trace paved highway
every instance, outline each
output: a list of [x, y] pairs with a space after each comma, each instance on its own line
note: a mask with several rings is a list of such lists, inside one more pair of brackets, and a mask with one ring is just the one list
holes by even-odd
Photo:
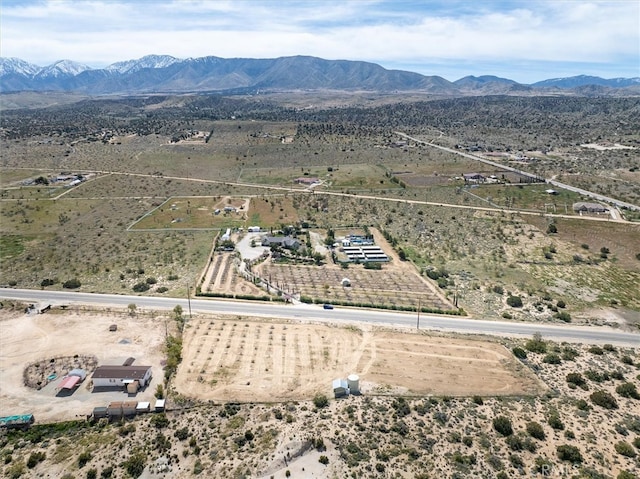
[[[640, 334], [618, 331], [610, 328], [479, 320], [450, 316], [420, 314], [420, 330], [433, 330], [471, 334], [481, 334], [504, 337], [529, 337], [538, 332], [545, 338], [563, 341], [600, 344], [607, 343], [623, 346], [640, 347]], [[416, 328], [418, 318], [416, 313], [404, 313], [362, 309], [336, 308], [332, 310], [324, 310], [321, 306], [304, 304], [294, 305], [231, 301], [191, 299], [191, 312], [196, 313], [217, 313], [244, 316], [260, 316], [305, 321], [338, 323], [351, 322], [358, 322], [374, 325]], [[99, 294], [75, 292], [9, 289], [0, 288], [0, 299], [15, 299], [32, 303], [59, 305], [83, 304], [126, 309], [129, 304], [134, 303], [140, 310], [170, 310], [179, 304], [187, 314], [190, 306], [187, 299], [126, 295]]]
[[[457, 150], [421, 140], [410, 136], [402, 132], [396, 131], [396, 134], [404, 138], [424, 145], [429, 146], [458, 155], [474, 160], [505, 170], [514, 172], [533, 179], [539, 179], [540, 177], [531, 173], [498, 163], [479, 156]], [[589, 191], [550, 179], [545, 179], [546, 183], [552, 184], [554, 186], [581, 194], [581, 195], [591, 197], [599, 201], [605, 202], [633, 210], [640, 210], [640, 206], [626, 202], [610, 197]]]

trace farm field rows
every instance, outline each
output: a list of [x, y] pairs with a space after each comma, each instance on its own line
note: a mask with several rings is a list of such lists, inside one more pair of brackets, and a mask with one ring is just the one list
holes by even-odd
[[178, 370], [175, 385], [180, 394], [204, 400], [254, 402], [308, 399], [317, 393], [331, 395], [331, 380], [353, 373], [359, 374], [364, 394], [451, 395], [481, 394], [486, 395], [505, 395], [538, 394], [546, 388], [518, 364], [504, 347], [496, 343], [376, 330], [362, 330], [350, 327], [243, 320], [202, 318], [191, 321], [183, 338], [183, 360]]

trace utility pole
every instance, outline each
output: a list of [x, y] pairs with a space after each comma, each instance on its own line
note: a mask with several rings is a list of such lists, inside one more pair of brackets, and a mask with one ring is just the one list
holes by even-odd
[[188, 303], [189, 315], [189, 319], [192, 319], [191, 305], [190, 296], [190, 285], [187, 285], [187, 295]]

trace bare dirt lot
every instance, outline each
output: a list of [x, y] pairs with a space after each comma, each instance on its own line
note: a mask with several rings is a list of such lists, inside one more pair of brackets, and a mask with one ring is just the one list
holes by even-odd
[[[164, 334], [164, 319], [139, 315], [133, 318], [121, 313], [59, 312], [52, 311], [45, 314], [0, 313], [0, 416], [33, 413], [37, 421], [53, 421], [70, 419], [90, 414], [95, 406], [106, 406], [109, 402], [126, 400], [151, 401], [157, 383], [163, 379], [162, 367]], [[99, 365], [110, 364], [121, 365], [129, 357], [135, 358], [135, 364], [152, 365], [154, 377], [150, 386], [130, 398], [123, 390], [92, 392], [89, 387], [91, 371], [87, 371], [87, 378], [71, 395], [58, 395], [57, 388], [68, 370], [56, 371], [58, 377], [40, 390], [23, 386], [23, 371], [31, 362], [48, 362], [53, 357], [73, 355], [96, 355]], [[117, 331], [109, 332], [110, 324], [117, 324]]]
[[316, 393], [331, 395], [331, 381], [355, 373], [360, 376], [362, 392], [371, 394], [444, 395], [507, 395], [536, 394], [544, 391], [544, 386], [522, 367], [503, 346], [492, 342], [429, 336], [425, 335], [308, 324], [201, 319], [193, 322], [185, 332], [182, 363], [178, 370], [175, 386], [180, 393], [200, 399], [223, 401], [262, 402], [309, 399]]

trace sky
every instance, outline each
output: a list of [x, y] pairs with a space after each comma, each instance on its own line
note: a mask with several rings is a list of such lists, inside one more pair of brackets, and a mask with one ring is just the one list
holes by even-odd
[[308, 55], [329, 59], [359, 60], [377, 63], [386, 68], [412, 71], [427, 75], [438, 75], [452, 81], [467, 75], [495, 75], [526, 83], [547, 79], [585, 74], [607, 78], [640, 76], [640, 0], [380, 0], [9, 0], [0, 0], [0, 57], [16, 57], [43, 67], [64, 58], [97, 68], [151, 54], [165, 54], [180, 58], [211, 56], [226, 58], [271, 58], [296, 55]]

